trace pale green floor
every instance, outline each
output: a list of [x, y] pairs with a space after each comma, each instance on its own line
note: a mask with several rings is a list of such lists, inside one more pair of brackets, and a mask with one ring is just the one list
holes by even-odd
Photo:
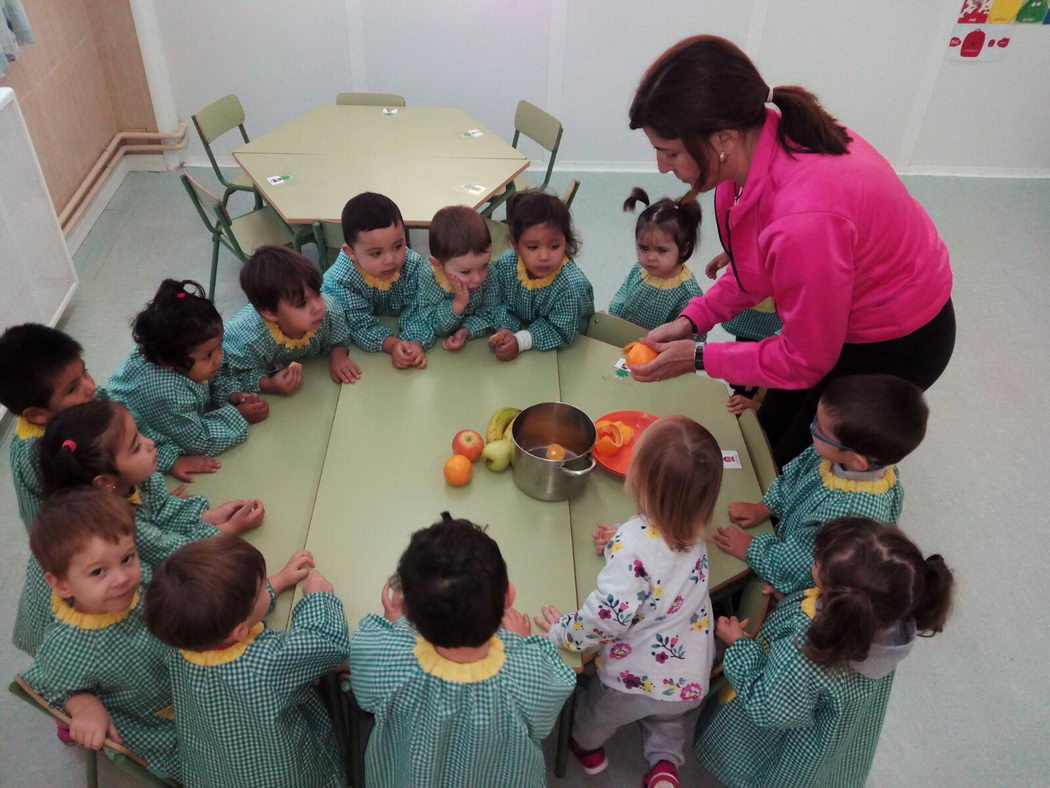
[[[912, 177], [906, 183], [931, 214], [952, 251], [959, 336], [953, 364], [928, 395], [932, 413], [926, 442], [902, 466], [908, 497], [902, 524], [926, 551], [941, 551], [957, 572], [958, 594], [953, 618], [945, 635], [921, 643], [899, 670], [870, 785], [1045, 785], [1050, 764], [1049, 639], [1042, 575], [1049, 555], [1044, 496], [1050, 477], [1050, 420], [1044, 394], [1050, 387], [1050, 319], [1047, 308], [1050, 285], [1050, 181]], [[86, 359], [97, 380], [103, 381], [130, 348], [128, 322], [164, 276], [207, 280], [210, 244], [175, 174], [131, 173], [76, 255], [82, 286], [64, 328], [84, 345]], [[573, 212], [584, 243], [579, 261], [595, 286], [596, 305], [604, 307], [633, 261], [633, 218], [618, 209], [631, 186], [642, 185], [654, 196], [680, 193], [681, 185], [670, 176], [579, 173], [559, 173], [553, 185], [560, 190], [572, 175], [583, 181]], [[51, 724], [5, 692], [0, 694], [0, 786], [70, 786], [82, 783], [79, 755], [56, 740]], [[0, 678], [5, 681], [29, 664], [8, 642], [28, 548], [9, 483], [0, 481], [0, 537], [7, 546], [0, 557]], [[589, 778], [572, 762], [561, 786], [636, 786], [644, 769], [637, 729], [622, 730], [610, 745], [611, 769]], [[236, 283], [237, 261], [224, 251], [220, 264], [219, 308], [227, 318], [246, 301]], [[699, 273], [718, 247], [715, 233], [705, 228], [694, 268]], [[707, 784], [690, 754], [683, 784]], [[124, 785], [128, 782], [106, 762], [102, 768], [103, 785]], [[0, 454], [0, 477], [8, 478], [6, 442]], [[426, 241], [416, 233], [417, 249]]]

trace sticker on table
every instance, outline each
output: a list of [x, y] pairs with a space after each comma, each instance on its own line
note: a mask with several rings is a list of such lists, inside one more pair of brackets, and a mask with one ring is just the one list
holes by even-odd
[[292, 179], [293, 175], [273, 175], [266, 178], [267, 182], [272, 185], [280, 185], [285, 182]]
[[724, 469], [742, 469], [742, 464], [738, 452], [734, 450], [727, 450], [722, 452]]
[[1025, 0], [994, 0], [988, 15], [988, 24], [1008, 24], [1013, 22], [1024, 1]]
[[630, 377], [630, 374], [625, 357], [621, 356], [614, 364], [615, 374], [617, 378], [626, 378]]
[[475, 184], [463, 184], [462, 188], [471, 194], [476, 196], [485, 193], [486, 189], [483, 185]]
[[958, 24], [982, 24], [987, 23], [990, 9], [992, 4], [992, 0], [963, 0], [962, 6], [957, 21]]
[[388, 106], [382, 108], [382, 114], [385, 116], [392, 116], [398, 114], [398, 107], [392, 107]]
[[989, 28], [958, 25], [949, 41], [946, 56], [949, 59], [965, 62], [983, 62], [1001, 59], [1011, 40], [1008, 36], [999, 35], [998, 31], [1003, 30], [1001, 27]]
[[485, 134], [479, 129], [475, 128], [463, 132], [462, 136], [467, 137], [479, 137]]
[[1022, 24], [1039, 24], [1043, 22], [1048, 12], [1048, 4], [1047, 0], [1026, 0], [1018, 12], [1015, 21]]

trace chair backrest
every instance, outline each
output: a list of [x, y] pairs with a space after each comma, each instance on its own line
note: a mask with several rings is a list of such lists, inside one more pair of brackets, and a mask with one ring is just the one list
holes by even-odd
[[572, 203], [580, 187], [580, 183], [577, 179], [573, 179], [570, 183], [562, 199], [566, 206], [571, 208]]
[[753, 410], [749, 409], [740, 414], [738, 422], [745, 445], [752, 462], [761, 491], [763, 495], [777, 476], [777, 471], [768, 440]]
[[504, 222], [489, 218], [485, 218], [485, 222], [489, 230], [492, 244], [491, 248], [492, 258], [497, 259], [510, 249], [508, 234], [509, 230], [508, 225]]
[[402, 95], [388, 93], [377, 93], [347, 92], [337, 94], [336, 105], [380, 106], [405, 107], [407, 103]]
[[236, 95], [230, 94], [211, 103], [193, 115], [192, 119], [205, 146], [210, 146], [212, 141], [233, 128], [242, 127], [242, 135], [247, 142], [247, 137], [243, 130], [245, 115], [240, 102]]
[[602, 342], [620, 347], [637, 340], [648, 332], [645, 328], [619, 317], [603, 311], [596, 311], [589, 320], [586, 332], [587, 336]]
[[516, 135], [522, 133], [553, 154], [559, 147], [563, 129], [561, 122], [556, 118], [535, 105], [525, 100], [518, 101], [514, 122]]
[[230, 220], [228, 215], [222, 205], [221, 199], [193, 178], [184, 169], [180, 178], [193, 204], [205, 225], [213, 234], [220, 232], [218, 222], [212, 222], [212, 216], [218, 214], [225, 218], [227, 225]]
[[315, 221], [312, 226], [315, 243], [318, 250], [318, 261], [322, 271], [326, 270], [338, 255], [344, 240], [341, 223]]

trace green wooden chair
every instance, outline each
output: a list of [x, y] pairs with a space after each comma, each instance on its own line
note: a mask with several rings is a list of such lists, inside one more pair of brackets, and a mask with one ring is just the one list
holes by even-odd
[[763, 495], [778, 475], [776, 466], [768, 440], [759, 422], [755, 411], [748, 409], [738, 416], [738, 422], [747, 451], [751, 459]]
[[623, 347], [629, 343], [635, 341], [648, 332], [645, 328], [619, 317], [603, 311], [596, 311], [590, 318], [586, 332], [588, 337], [619, 347]]
[[558, 119], [528, 101], [520, 100], [517, 106], [514, 123], [515, 131], [512, 141], [512, 146], [517, 148], [520, 139], [523, 134], [549, 152], [548, 164], [542, 182], [538, 184], [523, 176], [519, 176], [499, 195], [493, 198], [482, 212], [487, 218], [516, 191], [532, 188], [545, 189], [549, 183], [564, 128]]
[[235, 128], [239, 130], [244, 143], [250, 142], [244, 126], [245, 115], [238, 98], [232, 93], [204, 107], [191, 117], [215, 174], [225, 190], [221, 202], [224, 208], [231, 194], [237, 191], [251, 192], [255, 198], [255, 208], [259, 209], [263, 206], [262, 198], [249, 176], [242, 172], [228, 180], [220, 170], [210, 144], [221, 135]]
[[298, 251], [304, 239], [302, 235], [297, 236], [274, 209], [267, 205], [235, 218], [230, 216], [222, 200], [184, 172], [181, 176], [181, 180], [194, 206], [212, 237], [213, 246], [208, 297], [213, 298], [214, 294], [220, 245], [224, 246], [243, 262], [256, 248], [266, 245], [292, 246]]
[[326, 271], [337, 257], [344, 242], [341, 224], [337, 223], [315, 221], [312, 225], [313, 240], [318, 251], [318, 262], [322, 272]]
[[402, 95], [387, 93], [347, 92], [338, 94], [336, 98], [336, 104], [341, 105], [406, 107], [406, 102]]
[[[106, 739], [103, 750], [118, 769], [133, 776], [146, 785], [161, 786], [171, 786], [176, 784], [156, 775], [148, 770], [147, 762], [140, 756], [110, 739]], [[50, 717], [68, 724], [70, 720], [68, 716], [49, 705], [45, 699], [29, 686], [21, 676], [16, 676], [9, 686], [9, 692]], [[85, 782], [88, 788], [98, 788], [98, 776], [97, 751], [82, 747], [85, 757]]]

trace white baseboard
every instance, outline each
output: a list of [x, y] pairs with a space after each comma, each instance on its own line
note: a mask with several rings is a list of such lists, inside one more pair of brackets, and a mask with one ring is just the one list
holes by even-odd
[[949, 177], [992, 178], [1009, 179], [1043, 179], [1050, 178], [1050, 168], [1013, 168], [989, 167], [928, 166], [917, 165], [897, 169], [900, 175], [921, 175]]

